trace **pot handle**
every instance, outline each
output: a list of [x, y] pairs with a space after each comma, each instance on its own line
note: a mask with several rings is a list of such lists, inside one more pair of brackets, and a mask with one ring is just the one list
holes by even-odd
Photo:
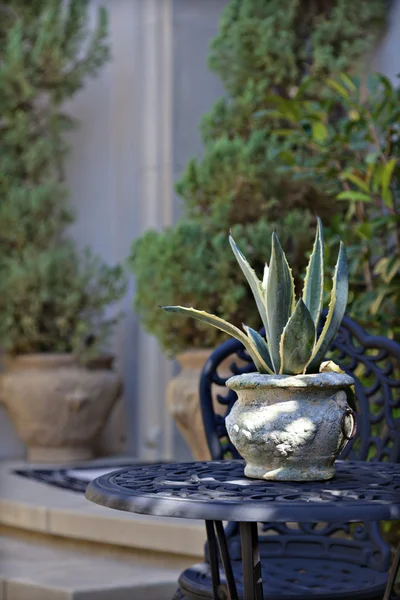
[[[343, 435], [346, 440], [350, 440], [354, 438], [357, 432], [357, 424], [355, 412], [349, 407], [347, 408], [346, 408], [342, 416], [340, 426], [341, 426], [341, 430]], [[349, 436], [347, 435], [346, 426], [346, 419], [347, 417], [351, 417], [352, 423], [352, 427], [351, 432]]]

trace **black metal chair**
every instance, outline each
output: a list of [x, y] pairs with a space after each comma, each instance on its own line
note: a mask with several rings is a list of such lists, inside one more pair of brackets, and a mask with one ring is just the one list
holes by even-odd
[[[348, 524], [349, 523], [259, 523], [259, 530], [265, 597], [271, 600], [329, 600], [349, 598], [353, 600], [382, 599], [388, 577], [387, 573], [390, 561], [390, 548], [381, 535], [379, 523]], [[357, 324], [346, 316], [328, 355], [354, 378], [358, 408], [356, 437], [348, 443], [342, 454], [341, 459], [399, 462], [400, 458], [400, 345], [384, 337], [370, 336]], [[226, 370], [227, 358], [232, 375], [255, 371], [254, 366], [240, 343], [235, 340], [228, 340], [213, 351], [202, 372], [200, 383], [201, 406], [206, 435], [212, 458], [218, 460], [225, 458], [240, 458], [228, 437], [225, 425], [225, 417], [238, 397], [232, 390], [219, 388], [216, 395], [214, 386], [224, 386], [227, 377]], [[206, 562], [183, 571], [180, 577], [175, 599], [213, 599], [210, 571]], [[242, 594], [241, 577], [241, 552], [237, 524], [229, 523], [226, 529], [229, 550], [240, 595]]]

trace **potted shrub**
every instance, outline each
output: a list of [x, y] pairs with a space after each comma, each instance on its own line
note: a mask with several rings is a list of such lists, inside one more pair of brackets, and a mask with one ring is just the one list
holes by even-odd
[[67, 150], [64, 134], [74, 123], [62, 110], [63, 103], [79, 89], [87, 76], [95, 74], [108, 57], [106, 15], [101, 8], [96, 27], [88, 34], [88, 1], [72, 0], [62, 3], [51, 0], [33, 3], [10, 0], [2, 3], [0, 81], [2, 92], [0, 104], [0, 346], [6, 353], [4, 361], [6, 369], [0, 376], [0, 399], [10, 413], [18, 434], [28, 447], [28, 459], [53, 461], [90, 458], [92, 445], [119, 393], [120, 385], [117, 375], [108, 368], [95, 368], [99, 362], [93, 362], [104, 350], [116, 320], [108, 311], [109, 305], [120, 299], [125, 289], [125, 278], [120, 267], [107, 267], [87, 251], [81, 253], [67, 236], [67, 227], [74, 222], [64, 181], [64, 163]]
[[265, 337], [247, 325], [243, 325], [244, 333], [237, 327], [218, 317], [200, 310], [178, 306], [163, 306], [164, 310], [189, 316], [218, 328], [241, 341], [252, 358], [258, 372], [231, 377], [226, 384], [240, 396], [226, 419], [228, 433], [232, 442], [246, 461], [245, 473], [248, 477], [278, 480], [310, 480], [329, 479], [335, 475], [334, 462], [348, 440], [354, 435], [355, 423], [354, 413], [347, 401], [353, 380], [329, 361], [326, 365], [322, 363], [330, 344], [337, 332], [344, 314], [348, 296], [348, 268], [344, 246], [341, 241], [334, 275], [328, 314], [321, 334], [317, 337], [317, 327], [322, 309], [324, 280], [323, 234], [319, 219], [315, 241], [309, 261], [301, 297], [296, 301], [292, 273], [275, 232], [272, 236], [271, 264], [265, 266], [263, 278], [261, 282], [230, 235], [230, 243], [234, 254], [250, 286], [265, 329]]
[[40, 462], [60, 462], [90, 458], [96, 438], [120, 393], [121, 386], [118, 375], [112, 371], [109, 364], [97, 362], [98, 356], [102, 354], [117, 318], [105, 316], [105, 308], [120, 299], [125, 289], [125, 281], [120, 267], [107, 267], [89, 254], [83, 256], [76, 251], [72, 244], [66, 243], [50, 246], [47, 252], [33, 254], [31, 259], [7, 261], [7, 269], [2, 269], [0, 309], [0, 338], [7, 353], [4, 359], [5, 370], [0, 377], [0, 397], [15, 425], [18, 435], [27, 446], [29, 460]]

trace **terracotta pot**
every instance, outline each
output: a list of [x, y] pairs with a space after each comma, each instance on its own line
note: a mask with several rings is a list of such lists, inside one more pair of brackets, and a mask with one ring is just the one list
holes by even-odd
[[314, 375], [289, 376], [285, 375], [261, 375], [256, 372], [232, 377], [227, 382], [227, 386], [237, 392], [238, 398], [226, 419], [227, 431], [232, 442], [246, 462], [245, 475], [252, 478], [291, 481], [325, 480], [335, 476], [335, 460], [346, 444], [355, 435], [355, 415], [348, 405], [346, 390], [355, 383], [349, 375], [336, 373], [322, 373]]
[[0, 375], [0, 400], [5, 406], [15, 426], [18, 435], [28, 448], [28, 460], [35, 462], [68, 462], [92, 458], [95, 440], [120, 393], [121, 384], [118, 376], [111, 370], [104, 368], [87, 369], [79, 365], [74, 356], [69, 354], [32, 354], [5, 358], [6, 371]]

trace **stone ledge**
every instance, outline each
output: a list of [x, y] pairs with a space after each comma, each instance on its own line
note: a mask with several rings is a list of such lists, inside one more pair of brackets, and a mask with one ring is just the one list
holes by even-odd
[[180, 570], [176, 568], [166, 568], [141, 562], [137, 558], [105, 557], [78, 550], [71, 551], [35, 540], [29, 541], [2, 536], [0, 540], [1, 555], [0, 574], [0, 600], [111, 600], [165, 600], [171, 598], [176, 588]]
[[205, 537], [204, 523], [200, 521], [191, 521], [183, 519], [171, 519], [133, 514], [116, 511], [90, 503], [83, 495], [54, 487], [12, 474], [13, 469], [27, 467], [24, 463], [13, 461], [0, 462], [0, 525], [56, 536], [89, 542], [108, 544], [131, 548], [142, 549], [164, 553], [190, 556], [197, 559], [203, 556]]

